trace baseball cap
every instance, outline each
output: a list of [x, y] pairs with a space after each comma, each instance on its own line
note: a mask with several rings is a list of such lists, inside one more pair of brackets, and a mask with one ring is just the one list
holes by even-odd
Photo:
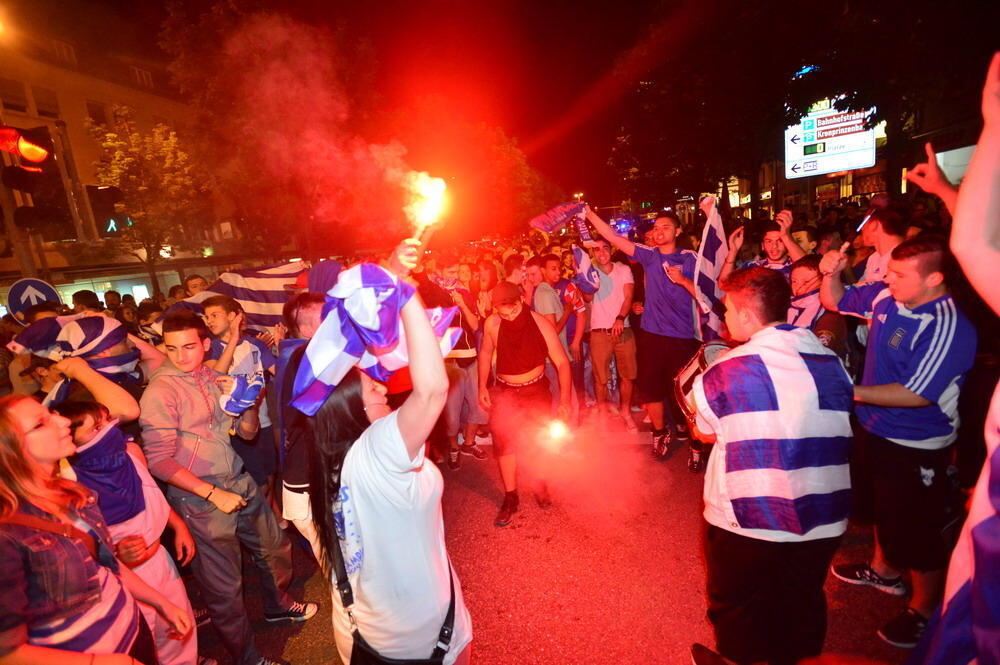
[[494, 288], [491, 294], [491, 298], [493, 306], [514, 304], [520, 301], [522, 294], [521, 287], [510, 282], [506, 281], [501, 281]]

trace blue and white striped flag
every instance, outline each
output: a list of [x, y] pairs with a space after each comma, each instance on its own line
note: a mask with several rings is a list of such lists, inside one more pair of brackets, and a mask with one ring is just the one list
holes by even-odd
[[568, 222], [581, 214], [585, 208], [585, 204], [577, 202], [568, 202], [559, 205], [544, 213], [530, 220], [529, 225], [533, 228], [537, 229], [546, 233], [551, 233], [561, 228]]
[[[125, 380], [137, 381], [140, 377], [137, 370], [140, 354], [136, 348], [111, 356], [95, 357], [126, 341], [128, 332], [119, 321], [102, 315], [77, 314], [42, 319], [31, 324], [23, 330], [7, 346], [14, 353], [31, 353], [57, 362], [68, 357], [82, 357], [95, 370], [118, 382]], [[43, 402], [46, 406], [55, 405], [62, 401], [69, 392], [69, 383], [64, 379], [50, 391]]]
[[723, 327], [725, 311], [723, 294], [718, 284], [720, 274], [728, 254], [728, 242], [714, 196], [702, 201], [703, 209], [710, 204], [710, 209], [706, 211], [707, 218], [697, 256], [694, 277], [696, 300], [700, 309], [707, 317], [700, 331], [700, 338], [704, 341], [721, 337]]
[[596, 267], [592, 263], [587, 251], [573, 244], [572, 251], [576, 274], [573, 281], [580, 290], [587, 294], [592, 294], [597, 292], [600, 287], [600, 276]]
[[[309, 342], [293, 383], [291, 405], [307, 415], [314, 415], [351, 368], [356, 365], [374, 379], [384, 381], [393, 372], [409, 364], [400, 311], [416, 290], [379, 265], [363, 263], [341, 273], [336, 285], [328, 292], [321, 325]], [[462, 329], [448, 327], [458, 308], [451, 307], [427, 310], [434, 333], [439, 337], [442, 356], [448, 355], [457, 341]]]
[[215, 295], [225, 295], [233, 298], [241, 305], [245, 313], [248, 325], [259, 328], [270, 328], [281, 322], [283, 305], [294, 295], [294, 291], [286, 289], [286, 285], [294, 284], [300, 275], [309, 269], [301, 260], [287, 263], [257, 268], [237, 270], [223, 273], [204, 291], [176, 303], [169, 308], [167, 313], [181, 309], [188, 309], [202, 315], [201, 302]]

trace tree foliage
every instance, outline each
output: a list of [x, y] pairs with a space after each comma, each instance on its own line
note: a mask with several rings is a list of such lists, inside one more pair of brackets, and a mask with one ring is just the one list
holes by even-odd
[[155, 268], [168, 253], [178, 250], [200, 250], [205, 244], [205, 234], [210, 213], [205, 185], [205, 174], [193, 161], [177, 133], [166, 125], [158, 125], [148, 132], [137, 130], [131, 110], [123, 106], [113, 108], [111, 126], [91, 126], [91, 134], [100, 146], [101, 158], [95, 165], [98, 184], [102, 186], [117, 187], [123, 194], [122, 206], [133, 224], [123, 227], [120, 237], [107, 241], [124, 253], [130, 253], [144, 264], [152, 279], [154, 291], [159, 291]]

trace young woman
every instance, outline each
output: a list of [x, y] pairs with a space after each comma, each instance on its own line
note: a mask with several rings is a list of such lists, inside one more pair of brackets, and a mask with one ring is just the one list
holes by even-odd
[[0, 399], [0, 589], [0, 665], [152, 665], [156, 662], [151, 635], [141, 616], [136, 599], [153, 606], [178, 636], [186, 636], [192, 628], [188, 613], [168, 601], [162, 594], [147, 585], [114, 557], [114, 547], [95, 495], [80, 484], [57, 477], [57, 462], [75, 451], [68, 420], [53, 413], [28, 396], [12, 396]]
[[[446, 665], [469, 663], [472, 636], [471, 623], [457, 578], [451, 568], [445, 544], [441, 507], [442, 477], [436, 466], [424, 460], [424, 445], [445, 404], [449, 385], [441, 352], [419, 296], [414, 294], [402, 308], [401, 315], [409, 355], [412, 392], [396, 412], [386, 404], [386, 387], [353, 368], [309, 423], [313, 437], [310, 494], [325, 570], [332, 577], [335, 639], [342, 660], [348, 663], [361, 638], [382, 657], [400, 659], [429, 659], [434, 651], [454, 593], [454, 628], [450, 646], [442, 661]], [[403, 278], [416, 266], [419, 242], [412, 240], [401, 245], [389, 266]], [[340, 553], [354, 597], [350, 610], [356, 625], [356, 632], [336, 590], [336, 557]]]

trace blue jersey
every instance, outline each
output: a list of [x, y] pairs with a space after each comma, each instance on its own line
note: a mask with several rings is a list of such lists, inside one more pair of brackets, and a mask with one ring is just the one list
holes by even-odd
[[[267, 371], [277, 363], [272, 351], [257, 337], [244, 336], [234, 354], [232, 365], [227, 373], [231, 375], [248, 375], [258, 371], [263, 371], [266, 377]], [[218, 338], [212, 338], [209, 352], [206, 357], [207, 360], [216, 360], [220, 358], [227, 344]]]
[[641, 329], [659, 335], [685, 339], [696, 339], [697, 311], [694, 300], [686, 289], [670, 280], [665, 271], [668, 266], [680, 266], [683, 275], [693, 280], [697, 254], [689, 250], [681, 250], [668, 254], [661, 253], [657, 249], [636, 243], [633, 258], [644, 267], [644, 309], [641, 319]]
[[925, 449], [941, 449], [951, 444], [956, 438], [958, 396], [965, 374], [973, 365], [977, 341], [975, 329], [958, 309], [950, 295], [945, 295], [911, 310], [894, 300], [883, 283], [873, 283], [848, 289], [838, 306], [841, 312], [872, 319], [861, 386], [898, 383], [932, 403], [924, 407], [886, 407], [862, 404], [857, 407], [857, 418], [868, 432], [902, 445]]
[[777, 271], [783, 275], [786, 279], [790, 280], [790, 276], [793, 262], [787, 254], [783, 261], [773, 262], [766, 257], [744, 263], [740, 268], [753, 267], [761, 267]]

